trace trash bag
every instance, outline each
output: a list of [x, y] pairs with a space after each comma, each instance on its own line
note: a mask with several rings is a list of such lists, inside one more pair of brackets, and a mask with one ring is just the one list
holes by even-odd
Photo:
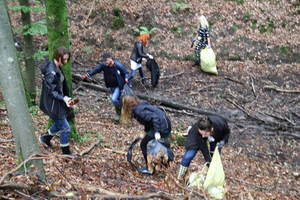
[[160, 72], [159, 67], [155, 59], [148, 59], [146, 63], [146, 67], [151, 71], [151, 83], [154, 88], [159, 82]]
[[205, 72], [217, 75], [218, 73], [216, 65], [216, 60], [215, 55], [212, 49], [207, 47], [205, 49], [201, 50], [201, 57], [200, 55], [201, 61], [201, 69]]
[[122, 90], [121, 89], [119, 100], [120, 106], [122, 106], [123, 101], [123, 97], [126, 95], [135, 95], [133, 96], [137, 97], [133, 90], [129, 86], [126, 82], [125, 84]]
[[127, 156], [127, 160], [130, 164], [131, 163], [132, 155], [132, 150], [137, 142], [141, 139], [139, 136], [138, 138], [134, 140], [132, 144], [130, 146], [128, 150]]
[[151, 155], [155, 157], [156, 157], [160, 150], [162, 149], [165, 156], [166, 153], [168, 157], [168, 162], [173, 161], [174, 159], [174, 155], [172, 149], [170, 147], [170, 143], [169, 141], [160, 139], [161, 140], [152, 139], [154, 140], [149, 141], [147, 145], [147, 152]]
[[208, 192], [212, 198], [218, 199], [222, 199], [224, 197], [225, 193], [224, 185], [226, 184], [225, 179], [225, 175], [222, 164], [220, 156], [218, 149], [218, 145], [215, 149], [213, 156], [212, 161], [208, 170], [208, 172], [205, 180], [203, 186], [204, 188], [208, 188]]

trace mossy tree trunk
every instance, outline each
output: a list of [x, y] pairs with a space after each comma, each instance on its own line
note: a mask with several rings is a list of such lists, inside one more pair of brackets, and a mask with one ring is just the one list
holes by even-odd
[[[24, 55], [25, 59], [26, 79], [27, 91], [30, 97], [30, 100], [29, 100], [31, 104], [35, 105], [36, 92], [35, 75], [35, 69], [34, 54], [33, 39], [32, 35], [28, 34], [24, 35], [23, 34], [24, 42]], [[29, 27], [26, 29], [22, 31], [26, 32], [31, 26], [31, 18], [30, 11], [26, 12], [26, 13], [21, 10], [22, 19], [22, 23], [23, 27]], [[30, 4], [28, 0], [19, 0], [21, 6], [25, 6], [30, 7]]]
[[[40, 153], [40, 151], [31, 117], [29, 111], [25, 95], [24, 87], [21, 75], [17, 57], [16, 50], [14, 43], [12, 31], [10, 23], [6, 0], [0, 0], [0, 48], [1, 66], [0, 81], [8, 113], [10, 123], [12, 128], [12, 132], [14, 139], [16, 147], [16, 151], [20, 160], [26, 159], [32, 155]], [[32, 162], [35, 166], [42, 180], [46, 181], [46, 177], [42, 160], [33, 160]], [[28, 171], [32, 171], [32, 168], [27, 168]]]
[[[48, 39], [49, 60], [53, 60], [53, 53], [55, 49], [61, 46], [68, 48], [66, 49], [70, 49], [70, 44], [68, 28], [69, 27], [68, 20], [67, 10], [66, 5], [66, 1], [64, 0], [45, 0], [46, 10], [46, 17], [48, 37]], [[63, 67], [63, 71], [68, 83], [70, 94], [70, 96], [74, 96], [72, 94], [72, 81], [71, 66], [71, 62], [70, 62]], [[73, 134], [77, 133], [77, 131], [74, 122], [75, 124], [74, 119], [73, 120], [69, 122], [69, 123], [71, 127], [71, 134]], [[51, 119], [49, 125], [52, 124]]]

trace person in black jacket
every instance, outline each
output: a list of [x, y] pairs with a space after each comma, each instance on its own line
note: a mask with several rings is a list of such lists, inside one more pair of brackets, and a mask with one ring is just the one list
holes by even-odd
[[145, 126], [144, 130], [146, 133], [145, 137], [143, 134], [140, 136], [142, 139], [140, 146], [146, 163], [146, 168], [138, 168], [138, 171], [142, 173], [151, 174], [148, 170], [147, 163], [147, 146], [148, 142], [155, 138], [157, 140], [163, 138], [167, 138], [171, 136], [171, 123], [169, 119], [163, 111], [146, 101], [142, 102], [136, 97], [132, 95], [126, 95], [123, 97], [122, 118], [122, 122], [126, 124], [134, 118], [141, 124]]
[[[196, 61], [191, 65], [194, 66], [200, 65], [200, 52], [201, 50], [207, 48], [205, 47], [211, 48], [210, 34], [209, 29], [209, 25], [207, 20], [204, 15], [201, 15], [198, 19], [200, 23], [200, 27], [197, 32], [197, 35], [198, 43], [195, 48]], [[194, 37], [193, 42], [193, 44], [196, 40]]]
[[121, 119], [121, 105], [119, 101], [120, 92], [123, 90], [123, 87], [125, 83], [129, 84], [128, 78], [129, 74], [127, 70], [123, 64], [119, 61], [114, 59], [110, 53], [103, 53], [101, 63], [95, 68], [93, 70], [82, 76], [82, 79], [86, 79], [86, 78], [94, 75], [103, 71], [104, 72], [104, 76], [105, 86], [110, 89], [111, 94], [111, 98], [114, 105], [115, 106], [116, 116], [115, 120], [118, 121]]
[[[143, 59], [144, 58], [149, 59], [147, 58], [153, 59], [153, 56], [148, 54], [145, 54], [145, 48], [147, 44], [147, 42], [150, 38], [149, 34], [144, 33], [138, 37], [137, 41], [134, 46], [130, 59], [131, 67], [131, 74], [132, 78], [134, 76], [137, 69], [139, 70], [139, 73], [143, 84], [146, 85], [146, 81], [145, 80], [141, 63]], [[129, 86], [132, 87], [132, 80], [131, 78]]]
[[69, 139], [70, 127], [66, 118], [67, 107], [69, 107], [69, 100], [71, 99], [69, 96], [69, 91], [66, 79], [62, 71], [61, 67], [68, 63], [70, 59], [70, 51], [64, 47], [58, 47], [53, 54], [53, 59], [46, 64], [41, 67], [41, 71], [43, 75], [42, 91], [41, 95], [40, 104], [40, 109], [53, 120], [54, 124], [50, 128], [45, 135], [40, 137], [39, 141], [43, 142], [46, 146], [51, 147], [50, 140], [55, 136], [56, 132], [60, 131], [60, 146], [61, 144], [63, 154], [72, 155], [69, 148]]
[[[188, 135], [186, 141], [185, 147], [186, 151], [182, 159], [178, 175], [178, 179], [182, 179], [185, 175], [191, 162], [196, 155], [200, 149], [208, 165], [211, 161], [211, 158], [216, 147], [217, 143], [219, 143], [218, 147], [221, 154], [221, 149], [228, 141], [230, 130], [227, 123], [224, 119], [219, 116], [215, 115], [208, 115], [210, 116], [199, 118], [197, 123], [192, 126], [188, 131]], [[210, 143], [210, 153], [208, 149], [207, 141], [211, 142]]]

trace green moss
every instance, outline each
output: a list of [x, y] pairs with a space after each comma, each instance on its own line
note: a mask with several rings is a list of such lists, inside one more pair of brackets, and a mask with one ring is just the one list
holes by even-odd
[[114, 30], [117, 30], [124, 26], [124, 22], [125, 23], [123, 18], [119, 17], [115, 17], [111, 28]]
[[285, 55], [288, 53], [287, 46], [285, 44], [284, 46], [280, 48], [280, 52]]

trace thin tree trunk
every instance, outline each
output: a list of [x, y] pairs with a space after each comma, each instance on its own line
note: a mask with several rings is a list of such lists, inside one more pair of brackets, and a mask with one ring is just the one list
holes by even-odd
[[[30, 101], [34, 106], [35, 104], [36, 91], [35, 76], [35, 69], [34, 54], [33, 39], [32, 35], [28, 34], [24, 35], [23, 33], [24, 43], [24, 55], [25, 59], [26, 77], [27, 91], [30, 97]], [[23, 27], [28, 25], [28, 29], [24, 30], [24, 32], [28, 30], [31, 26], [31, 18], [30, 11], [29, 11], [25, 13], [21, 10], [22, 18], [22, 23]], [[30, 4], [28, 0], [19, 0], [21, 6], [25, 6], [30, 7]]]
[[[15, 47], [8, 13], [7, 11], [6, 0], [0, 0], [0, 45], [1, 69], [0, 78], [3, 95], [5, 100], [14, 138], [17, 149], [17, 153], [20, 159], [27, 159], [30, 155], [40, 153], [40, 150], [37, 141], [36, 137], [35, 132], [25, 97], [25, 93], [20, 71]], [[43, 164], [42, 160], [36, 160], [31, 162], [36, 166], [37, 170], [41, 170], [38, 173], [42, 180], [46, 181], [45, 173], [43, 168]]]

